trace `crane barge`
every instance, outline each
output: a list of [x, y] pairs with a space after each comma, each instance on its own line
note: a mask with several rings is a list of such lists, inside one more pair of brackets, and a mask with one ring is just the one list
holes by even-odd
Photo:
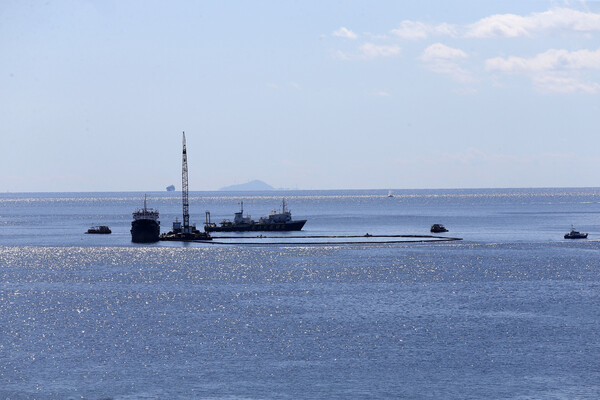
[[188, 183], [188, 170], [185, 131], [183, 133], [182, 167], [182, 195], [183, 217], [181, 222], [176, 219], [173, 223], [172, 230], [169, 232], [160, 236], [160, 240], [169, 241], [185, 241], [206, 240], [210, 240], [213, 238], [208, 233], [199, 231], [195, 225], [190, 225], [189, 206]]

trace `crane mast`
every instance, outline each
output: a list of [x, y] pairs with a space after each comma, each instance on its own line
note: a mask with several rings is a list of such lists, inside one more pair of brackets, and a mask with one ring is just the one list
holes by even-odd
[[186, 145], [185, 132], [183, 132], [183, 139], [182, 162], [182, 193], [183, 215], [183, 233], [190, 233], [191, 231], [189, 224], [189, 211], [188, 188], [188, 171], [187, 160]]
[[200, 232], [195, 225], [190, 225], [188, 181], [188, 173], [187, 156], [185, 132], [183, 132], [182, 139], [182, 194], [183, 216], [183, 221], [179, 222], [177, 218], [174, 220], [172, 231], [162, 235], [160, 240], [177, 241], [191, 241], [210, 240], [212, 239], [207, 232]]

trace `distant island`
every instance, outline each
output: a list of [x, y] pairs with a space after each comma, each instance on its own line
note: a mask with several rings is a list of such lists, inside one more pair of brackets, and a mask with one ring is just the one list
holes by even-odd
[[243, 184], [239, 184], [223, 187], [218, 190], [225, 191], [255, 191], [274, 190], [274, 188], [268, 184], [262, 181], [258, 180], [254, 180]]

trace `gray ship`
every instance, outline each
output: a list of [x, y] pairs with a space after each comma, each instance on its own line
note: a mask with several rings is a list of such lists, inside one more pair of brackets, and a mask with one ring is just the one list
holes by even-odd
[[204, 230], [207, 232], [232, 232], [255, 231], [300, 231], [308, 220], [293, 220], [290, 212], [286, 207], [286, 201], [283, 199], [281, 212], [273, 211], [267, 216], [261, 218], [257, 221], [252, 220], [250, 216], [243, 217], [243, 202], [241, 202], [241, 211], [234, 213], [234, 221], [224, 220], [218, 225], [210, 221], [210, 212], [206, 212], [206, 220]]

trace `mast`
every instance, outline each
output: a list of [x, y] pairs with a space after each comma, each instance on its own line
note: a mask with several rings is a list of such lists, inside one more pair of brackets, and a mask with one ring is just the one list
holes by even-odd
[[183, 215], [183, 232], [189, 232], [189, 211], [188, 188], [188, 171], [187, 160], [186, 145], [185, 132], [183, 132], [183, 139], [182, 162], [182, 193]]

